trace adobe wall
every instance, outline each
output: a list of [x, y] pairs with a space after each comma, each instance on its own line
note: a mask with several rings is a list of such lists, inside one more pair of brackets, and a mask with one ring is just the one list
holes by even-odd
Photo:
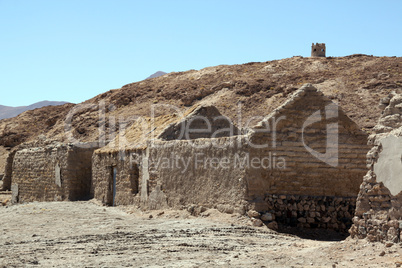
[[[282, 107], [274, 112], [268, 120], [257, 127], [251, 139], [254, 146], [250, 146], [250, 157], [261, 158], [272, 155], [272, 163], [271, 168], [264, 170], [251, 168], [247, 174], [248, 177], [256, 178], [248, 183], [249, 195], [250, 199], [262, 197], [265, 193], [295, 195], [328, 196], [337, 196], [352, 197], [357, 196], [362, 179], [365, 173], [365, 158], [368, 150], [366, 134], [335, 105], [320, 92], [314, 88], [305, 88], [305, 90], [298, 93]], [[321, 160], [312, 154], [320, 154]], [[276, 122], [275, 131], [272, 130], [274, 122]], [[311, 124], [307, 121], [313, 122], [315, 118], [319, 120]], [[308, 94], [309, 98], [303, 98], [304, 94]], [[266, 146], [259, 149], [255, 146]], [[335, 144], [327, 148], [327, 144]], [[285, 168], [280, 165], [283, 161]]]
[[366, 238], [370, 241], [385, 241], [400, 242], [402, 234], [402, 145], [402, 95], [396, 95], [390, 101], [388, 98], [388, 106], [384, 111], [375, 129], [376, 133], [370, 136], [369, 140], [369, 144], [372, 148], [367, 155], [367, 165], [368, 171], [361, 185], [359, 194], [357, 200], [357, 205], [352, 227], [349, 231], [352, 237], [362, 239]]
[[[252, 143], [256, 146], [250, 146], [250, 158], [255, 159], [267, 158], [268, 168], [248, 168], [246, 175], [248, 183], [248, 201], [254, 205], [254, 209], [260, 212], [267, 212], [278, 213], [288, 218], [284, 221], [301, 222], [300, 226], [330, 226], [322, 219], [331, 216], [332, 227], [337, 227], [344, 230], [350, 225], [351, 217], [354, 213], [354, 200], [358, 195], [360, 185], [366, 172], [365, 165], [365, 156], [369, 148], [366, 144], [367, 136], [335, 105], [314, 88], [305, 87], [304, 91], [300, 91], [282, 107], [275, 111], [265, 122], [260, 124], [252, 135]], [[283, 202], [290, 204], [294, 204], [293, 196], [309, 196], [313, 201], [308, 212], [297, 209], [281, 211], [282, 207], [273, 206], [272, 201], [267, 200], [267, 195], [273, 195], [286, 197]], [[334, 214], [328, 215], [312, 208], [317, 208], [316, 204], [324, 204], [327, 212], [331, 207], [335, 207], [336, 211], [349, 211], [349, 222], [344, 222], [342, 213], [338, 216]], [[348, 201], [337, 205], [330, 205], [326, 200], [340, 198]], [[305, 216], [309, 213], [319, 212], [321, 216], [313, 217]], [[327, 144], [336, 144], [336, 146], [327, 148]], [[262, 146], [266, 145], [265, 148], [256, 148], [257, 145]], [[322, 159], [317, 158], [312, 154], [318, 154]], [[308, 93], [308, 98], [302, 97]], [[275, 132], [273, 125], [276, 121]]]
[[169, 207], [178, 208], [188, 207], [190, 205], [200, 208], [216, 208], [221, 211], [231, 213], [235, 212], [244, 213], [246, 208], [246, 203], [245, 201], [247, 190], [245, 171], [246, 167], [242, 166], [242, 161], [247, 157], [248, 151], [245, 136], [237, 136], [214, 139], [202, 139], [164, 142], [162, 141], [155, 141], [153, 145], [149, 150], [149, 204], [152, 209], [157, 203], [153, 200], [164, 200]]
[[78, 148], [72, 145], [60, 145], [54, 146], [49, 146], [24, 149], [16, 152], [13, 163], [12, 170], [12, 184], [13, 198], [14, 202], [48, 201], [71, 200], [77, 200], [89, 198], [89, 186], [91, 182], [91, 155], [94, 149], [90, 148]]
[[[192, 205], [195, 201], [199, 204], [206, 195], [202, 192], [202, 196], [195, 200], [186, 200], [188, 196], [187, 190], [192, 187], [198, 188], [206, 182], [201, 182], [188, 179], [189, 173], [185, 172], [176, 166], [168, 167], [169, 171], [165, 170], [161, 161], [167, 160], [169, 155], [169, 161], [177, 161], [171, 157], [179, 156], [188, 161], [192, 156], [192, 143], [203, 144], [211, 143], [210, 136], [221, 137], [236, 135], [240, 132], [227, 117], [222, 116], [214, 106], [198, 106], [189, 111], [181, 121], [175, 121], [166, 126], [160, 125], [161, 129], [157, 139], [159, 142], [150, 139], [143, 148], [114, 149], [106, 147], [96, 151], [93, 157], [93, 184], [92, 191], [95, 198], [108, 205], [126, 205], [133, 204], [146, 209], [157, 209], [169, 206], [179, 208], [183, 205]], [[196, 152], [211, 158], [218, 158], [219, 154], [210, 148], [206, 154], [204, 149]], [[170, 181], [171, 178], [181, 178], [185, 176], [186, 180], [184, 184]], [[170, 191], [172, 186], [176, 191], [169, 192], [169, 196], [165, 195], [166, 189]], [[114, 183], [112, 173], [115, 168], [117, 174]], [[209, 181], [218, 179], [212, 173]], [[125, 134], [131, 136], [135, 130]], [[223, 196], [222, 201], [226, 204], [226, 200]], [[224, 171], [217, 171], [214, 173], [221, 173]], [[215, 199], [219, 197], [214, 193]], [[180, 190], [180, 186], [186, 186]], [[207, 200], [208, 206], [212, 206]], [[205, 176], [209, 175], [208, 170]], [[192, 140], [187, 142], [182, 140]], [[113, 189], [115, 194], [113, 199]], [[174, 200], [179, 198], [181, 201]]]
[[102, 152], [95, 151], [92, 157], [93, 174], [92, 179], [92, 189], [91, 187], [92, 196], [106, 205], [113, 205], [113, 181], [112, 168], [116, 167], [117, 172], [116, 181], [116, 186], [115, 205], [140, 205], [140, 193], [142, 189], [147, 190], [141, 184], [140, 178], [142, 178], [141, 162], [143, 150], [139, 149], [125, 150], [123, 155], [120, 151]]

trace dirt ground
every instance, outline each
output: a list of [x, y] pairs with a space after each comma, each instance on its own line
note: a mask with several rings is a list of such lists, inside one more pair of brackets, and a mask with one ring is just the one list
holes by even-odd
[[348, 238], [342, 241], [331, 241], [307, 239], [288, 234], [278, 233], [265, 227], [251, 227], [248, 217], [234, 214], [222, 214], [214, 210], [208, 210], [199, 217], [194, 217], [185, 211], [158, 211], [142, 212], [126, 207], [104, 207], [92, 202], [71, 202], [29, 203], [0, 208], [0, 267], [398, 267], [402, 250], [401, 245], [395, 244], [369, 243], [365, 241], [358, 241]]

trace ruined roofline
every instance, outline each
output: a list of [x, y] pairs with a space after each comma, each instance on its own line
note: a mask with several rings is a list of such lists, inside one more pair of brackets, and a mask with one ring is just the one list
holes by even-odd
[[[108, 153], [112, 153], [125, 151], [142, 150], [146, 149], [148, 140], [154, 139], [168, 126], [173, 122], [178, 121], [176, 113], [169, 115], [163, 115], [155, 118], [153, 122], [151, 117], [142, 117], [138, 119], [126, 129], [122, 132], [120, 131], [114, 139], [109, 142], [106, 146], [100, 148], [95, 151], [96, 154]], [[154, 125], [152, 130], [141, 131], [142, 123], [144, 119], [146, 124], [151, 124], [151, 121]], [[124, 138], [122, 142], [120, 142], [120, 138]]]
[[359, 133], [363, 133], [366, 135], [359, 125], [350, 118], [346, 114], [342, 109], [342, 107], [335, 103], [327, 97], [319, 90], [310, 83], [305, 83], [301, 88], [297, 90], [281, 105], [272, 111], [269, 115], [264, 118], [253, 127], [252, 126], [251, 131], [255, 133], [256, 132], [252, 130], [263, 129], [268, 124], [270, 120], [275, 120], [279, 118], [286, 110], [290, 110], [294, 104], [304, 98], [313, 97], [317, 97], [321, 98], [322, 102], [324, 103], [336, 105], [338, 108], [338, 118], [345, 118], [350, 125], [354, 125], [356, 129]]
[[[177, 117], [178, 115], [174, 113], [169, 115], [164, 115], [156, 117], [153, 122], [155, 124], [154, 129], [144, 134], [143, 132], [135, 133], [139, 126], [137, 125], [142, 123], [137, 121], [132, 124], [126, 129], [124, 133], [119, 133], [113, 140], [109, 142], [106, 146], [102, 147], [95, 151], [96, 154], [111, 153], [115, 153], [124, 151], [143, 150], [147, 149], [147, 144], [149, 140], [160, 139], [161, 134], [169, 128], [174, 125], [186, 120], [190, 116], [197, 112], [201, 108], [210, 106], [194, 105], [185, 111], [180, 118]], [[146, 117], [144, 116], [137, 120], [144, 120], [149, 123], [152, 121], [152, 117]], [[120, 145], [120, 138], [122, 137], [127, 141]]]
[[269, 120], [274, 119], [279, 116], [282, 112], [282, 111], [287, 109], [300, 99], [304, 98], [308, 93], [315, 93], [322, 97], [324, 101], [332, 101], [329, 99], [320, 91], [310, 83], [306, 83], [300, 88], [294, 92], [292, 94], [285, 102], [273, 110], [270, 114], [265, 117], [253, 127], [251, 128], [253, 129], [257, 129], [264, 128], [264, 124], [268, 122]]
[[160, 145], [165, 145], [169, 148], [173, 143], [182, 144], [188, 143], [197, 144], [201, 144], [205, 142], [211, 142], [221, 140], [233, 140], [233, 142], [237, 142], [240, 140], [249, 139], [252, 132], [244, 134], [231, 136], [208, 138], [200, 138], [188, 140], [185, 139], [181, 140], [172, 140], [152, 139], [148, 140], [146, 145], [137, 146], [115, 147], [103, 147], [98, 149], [94, 151], [94, 154], [99, 155], [104, 155], [121, 153], [121, 152], [125, 153], [140, 152], [144, 151], [148, 148], [152, 147], [152, 144], [150, 147], [150, 143], [153, 142], [162, 148], [164, 147]]
[[34, 146], [30, 147], [25, 146], [20, 148], [18, 151], [25, 151], [23, 152], [31, 151], [46, 150], [50, 150], [59, 148], [63, 148], [82, 149], [95, 149], [99, 148], [99, 143], [97, 142], [87, 142], [89, 143], [84, 142], [81, 142], [77, 143], [64, 143], [52, 144], [41, 146]]
[[[220, 119], [226, 120], [233, 126], [234, 132], [234, 136], [240, 135], [241, 131], [235, 126], [230, 118], [222, 114], [217, 107], [213, 105], [197, 104], [192, 107], [183, 114], [183, 116], [176, 121], [171, 123], [158, 135], [156, 140], [165, 140], [163, 135], [167, 135], [167, 132], [173, 128], [184, 124], [192, 118], [197, 116], [207, 116], [209, 112], [211, 116], [215, 118], [220, 117]], [[203, 115], [203, 112], [207, 112], [205, 113], [207, 114]]]
[[[102, 154], [124, 152], [138, 150], [144, 150], [149, 146], [149, 142], [154, 141], [166, 142], [171, 141], [183, 141], [177, 139], [167, 140], [162, 137], [170, 130], [186, 122], [195, 116], [202, 115], [202, 109], [206, 109], [206, 113], [211, 112], [213, 117], [218, 116], [222, 119], [226, 119], [233, 125], [234, 131], [234, 137], [246, 135], [241, 135], [241, 131], [233, 124], [230, 118], [220, 113], [220, 111], [213, 105], [202, 105], [198, 104], [191, 107], [184, 112], [179, 118], [177, 114], [168, 115], [170, 116], [164, 115], [156, 118], [155, 122], [156, 124], [153, 130], [143, 136], [142, 130], [135, 134], [135, 129], [138, 129], [135, 123], [128, 128], [124, 134], [118, 136], [107, 145], [95, 151], [96, 154]], [[217, 137], [213, 138], [196, 138], [200, 140], [212, 140], [224, 138], [225, 137]], [[130, 133], [143, 137], [137, 137], [137, 140], [130, 138]], [[119, 140], [121, 136], [125, 139], [124, 143], [120, 145]], [[151, 122], [152, 118], [145, 118], [147, 120]]]
[[62, 147], [81, 148], [86, 149], [90, 149], [99, 148], [99, 143], [97, 142], [84, 142], [70, 143], [53, 140], [49, 141], [43, 142], [33, 142], [23, 143], [18, 146], [17, 147], [17, 151], [34, 151], [38, 149], [49, 149]]
[[178, 124], [181, 124], [187, 120], [191, 117], [195, 115], [203, 108], [211, 108], [211, 107], [217, 110], [219, 114], [219, 111], [215, 106], [211, 105], [204, 105], [196, 104], [191, 107], [184, 113], [182, 117], [178, 118], [176, 121], [172, 122], [163, 129], [161, 133], [160, 132], [156, 139], [161, 139], [162, 135], [171, 127]]
[[139, 153], [146, 150], [147, 149], [147, 145], [142, 145], [144, 146], [132, 147], [127, 147], [117, 148], [119, 147], [107, 148], [103, 147], [98, 149], [94, 151], [94, 155], [105, 155], [123, 153], [131, 153], [135, 152]]

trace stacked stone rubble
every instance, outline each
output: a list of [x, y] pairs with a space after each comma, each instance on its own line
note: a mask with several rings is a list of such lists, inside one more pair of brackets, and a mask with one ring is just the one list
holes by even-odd
[[275, 221], [280, 224], [288, 226], [303, 228], [314, 228], [331, 229], [342, 232], [346, 232], [352, 224], [351, 218], [355, 211], [355, 198], [349, 197], [312, 196], [286, 195], [266, 195], [265, 199], [268, 203], [268, 210], [262, 213], [263, 215], [269, 213], [273, 216], [271, 221]]

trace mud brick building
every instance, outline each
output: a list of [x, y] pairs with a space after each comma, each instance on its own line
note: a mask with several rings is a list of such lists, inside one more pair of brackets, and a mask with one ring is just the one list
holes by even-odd
[[[206, 208], [216, 208], [221, 211], [231, 213], [236, 212], [243, 213], [251, 209], [272, 214], [279, 223], [308, 227], [328, 228], [345, 231], [349, 228], [354, 211], [356, 198], [365, 172], [365, 155], [368, 150], [367, 137], [352, 120], [345, 115], [342, 110], [311, 85], [307, 84], [297, 91], [284, 103], [252, 129], [248, 131], [241, 131], [235, 128], [227, 118], [221, 116], [215, 107], [200, 107], [188, 113], [184, 119], [168, 118], [158, 118], [154, 127], [144, 135], [140, 135], [139, 124], [133, 126], [117, 139], [104, 148], [95, 151], [93, 158], [93, 176], [92, 193], [94, 197], [109, 205], [131, 204], [148, 209], [194, 207], [199, 210]], [[198, 121], [192, 128], [184, 127], [184, 133], [197, 129], [194, 135], [179, 135], [185, 123]], [[204, 126], [206, 121], [210, 122], [209, 127]], [[204, 133], [196, 132], [205, 129]], [[213, 134], [220, 130], [218, 135]]]
[[14, 202], [47, 201], [69, 200], [73, 201], [86, 199], [90, 198], [91, 174], [91, 159], [93, 152], [97, 147], [92, 144], [53, 144], [48, 146], [26, 148], [16, 152], [13, 158], [11, 185], [12, 193]]

